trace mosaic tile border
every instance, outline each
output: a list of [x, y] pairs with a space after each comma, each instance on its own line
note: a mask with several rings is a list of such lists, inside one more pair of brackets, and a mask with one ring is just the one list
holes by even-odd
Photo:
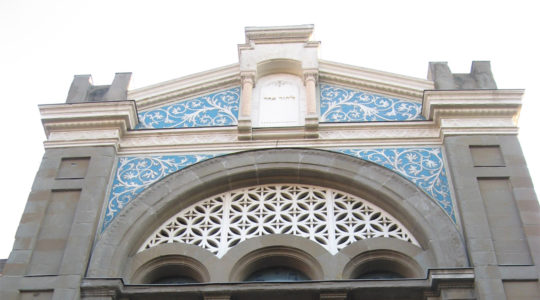
[[[401, 148], [354, 149], [339, 149], [334, 151], [372, 162], [396, 172], [416, 185], [439, 204], [454, 222], [456, 222], [454, 207], [442, 155], [441, 147], [403, 147]], [[121, 157], [118, 162], [106, 209], [102, 230], [105, 230], [121, 210], [133, 199], [152, 184], [172, 173], [194, 164], [218, 156], [214, 154], [196, 154], [192, 155], [135, 156]]]
[[181, 101], [177, 103], [138, 113], [139, 123], [135, 129], [153, 129], [176, 128], [198, 127], [219, 126], [230, 126], [237, 125], [238, 121], [238, 112], [240, 104], [240, 87], [236, 87], [205, 95], [191, 99]]
[[441, 147], [404, 147], [402, 148], [357, 149], [340, 149], [335, 151], [375, 163], [391, 170], [401, 175], [416, 185], [438, 203], [455, 223], [456, 221], [455, 213], [446, 171], [442, 154]]
[[426, 119], [421, 115], [422, 107], [421, 103], [400, 99], [388, 97], [372, 93], [325, 84], [321, 84], [320, 87], [320, 122], [359, 122], [382, 121], [401, 121], [424, 120]]
[[217, 156], [213, 154], [199, 154], [195, 155], [176, 155], [154, 156], [137, 156], [121, 157], [118, 162], [112, 186], [109, 197], [103, 224], [102, 231], [107, 227], [121, 210], [132, 200], [152, 184], [172, 173], [199, 162]]

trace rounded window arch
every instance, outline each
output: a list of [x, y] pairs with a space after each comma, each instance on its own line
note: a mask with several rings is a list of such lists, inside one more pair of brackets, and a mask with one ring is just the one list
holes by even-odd
[[249, 281], [294, 281], [319, 280], [323, 278], [323, 272], [321, 267], [317, 260], [309, 254], [301, 250], [295, 248], [282, 246], [273, 246], [259, 249], [251, 252], [240, 259], [234, 266], [230, 275], [230, 282]]
[[415, 278], [423, 277], [424, 275], [422, 269], [415, 260], [404, 254], [390, 250], [383, 250], [381, 249], [362, 253], [351, 260], [346, 266], [343, 273], [343, 278], [354, 279], [392, 279]]
[[199, 262], [192, 258], [180, 255], [167, 255], [159, 257], [148, 262], [141, 266], [134, 274], [131, 280], [132, 283], [145, 284], [181, 284], [200, 283], [209, 281], [208, 274], [205, 267]]
[[[334, 188], [367, 199], [399, 219], [405, 227], [411, 229], [420, 246], [433, 261], [430, 268], [464, 267], [468, 265], [464, 243], [458, 230], [440, 207], [430, 198], [412, 183], [381, 166], [342, 154], [323, 150], [291, 148], [253, 150], [221, 156], [201, 162], [172, 174], [151, 186], [130, 202], [118, 215], [97, 240], [88, 269], [88, 277], [122, 277], [129, 273], [135, 264], [132, 259], [152, 232], [176, 213], [208, 197], [243, 187], [259, 184], [286, 183], [313, 184]], [[227, 281], [219, 277], [218, 281]], [[217, 259], [216, 255], [209, 255]]]

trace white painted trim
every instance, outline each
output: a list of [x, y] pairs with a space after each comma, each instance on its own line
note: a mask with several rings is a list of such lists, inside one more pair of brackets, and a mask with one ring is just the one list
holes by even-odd
[[178, 78], [134, 90], [128, 92], [128, 99], [136, 100], [138, 109], [142, 110], [165, 105], [183, 98], [193, 97], [201, 94], [236, 85], [240, 86], [240, 74], [239, 63], [233, 64], [201, 72]]
[[363, 88], [373, 92], [377, 92], [403, 98], [407, 98], [413, 100], [420, 101], [424, 90], [434, 89], [434, 85], [433, 81], [412, 77], [360, 67], [329, 61], [323, 60], [319, 60], [319, 72], [320, 80], [325, 82], [338, 84], [359, 89]]

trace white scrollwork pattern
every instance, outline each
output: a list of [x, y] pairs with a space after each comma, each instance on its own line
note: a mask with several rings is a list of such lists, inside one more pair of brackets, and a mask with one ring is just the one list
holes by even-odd
[[[440, 147], [410, 147], [406, 148], [349, 149], [339, 149], [335, 151], [378, 164], [399, 174], [416, 185], [439, 204], [454, 222], [456, 222], [454, 207]], [[214, 154], [190, 154], [186, 155], [144, 156], [130, 156], [120, 158], [108, 199], [108, 204], [103, 224], [102, 231], [106, 229], [122, 208], [149, 186], [166, 176], [181, 169], [196, 163], [217, 156]], [[314, 238], [316, 233], [320, 232], [321, 228], [308, 226], [300, 228], [292, 227], [288, 229], [287, 233]], [[325, 199], [315, 192], [309, 201], [300, 203], [292, 202], [286, 205], [293, 205], [293, 209], [309, 208], [315, 211], [313, 207], [324, 208], [316, 203], [312, 203], [316, 198]], [[238, 229], [241, 233], [245, 231], [241, 224], [248, 218], [248, 212], [252, 211], [239, 201], [232, 209], [239, 212], [246, 211], [243, 217], [238, 220], [239, 224]], [[317, 234], [317, 238], [324, 244], [325, 234]], [[312, 215], [312, 218], [317, 218], [326, 214], [323, 210], [322, 212]], [[269, 221], [278, 223], [283, 221], [279, 219], [269, 219]], [[278, 205], [275, 209], [282, 209]]]
[[320, 91], [321, 122], [357, 122], [380, 121], [399, 121], [426, 120], [421, 114], [422, 104], [402, 99], [391, 98], [376, 94], [334, 86], [326, 84], [321, 84]]
[[175, 155], [159, 156], [137, 157], [122, 157], [119, 159], [109, 198], [102, 229], [103, 231], [109, 225], [123, 207], [149, 186], [167, 175], [198, 162], [214, 157], [216, 155], [210, 154], [202, 154], [200, 155]]
[[395, 148], [373, 149], [340, 149], [339, 152], [369, 161], [378, 164], [396, 172], [415, 184], [439, 204], [455, 223], [456, 221], [453, 204], [450, 192], [449, 185], [443, 161], [441, 149], [437, 147], [420, 147], [416, 148]]
[[355, 241], [378, 237], [395, 238], [419, 245], [411, 233], [396, 219], [380, 208], [356, 196], [332, 189], [308, 185], [284, 184], [275, 184], [243, 188], [221, 194], [196, 203], [179, 212], [161, 225], [146, 241], [138, 252], [166, 243], [181, 243], [197, 245], [221, 257], [240, 242], [258, 236], [274, 234], [288, 234], [307, 238], [319, 244], [333, 254]]
[[223, 126], [230, 126], [237, 125], [238, 113], [240, 97], [240, 88], [236, 87], [230, 89], [179, 102], [174, 104], [139, 113], [139, 123], [136, 128], [137, 129], [175, 128], [194, 127]]

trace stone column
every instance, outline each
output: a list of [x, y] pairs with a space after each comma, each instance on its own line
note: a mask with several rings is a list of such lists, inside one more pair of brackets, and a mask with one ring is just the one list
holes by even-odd
[[306, 112], [307, 116], [315, 115], [316, 113], [316, 87], [317, 75], [317, 71], [304, 71], [304, 82], [306, 89], [306, 107], [307, 111]]
[[318, 118], [316, 100], [316, 86], [318, 74], [318, 70], [304, 70], [304, 82], [306, 90], [306, 106], [305, 129], [305, 137], [310, 138], [318, 138]]
[[254, 85], [255, 72], [240, 72], [242, 87], [240, 105], [240, 110], [238, 122], [238, 140], [247, 140], [251, 139], [251, 111], [252, 93]]

